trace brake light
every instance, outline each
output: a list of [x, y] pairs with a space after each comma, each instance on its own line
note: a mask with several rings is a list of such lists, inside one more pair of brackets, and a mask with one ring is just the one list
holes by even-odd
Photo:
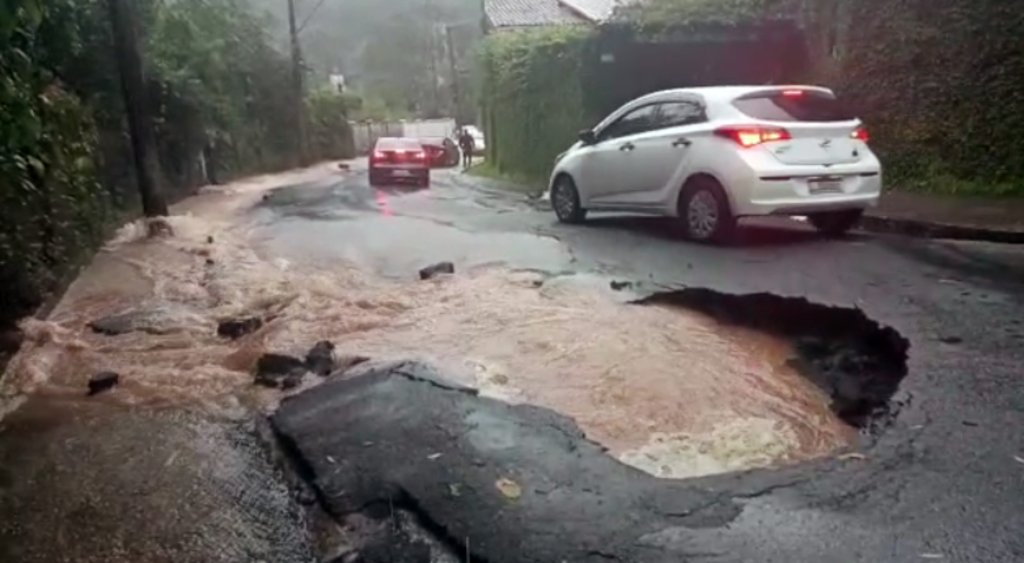
[[851, 138], [865, 142], [868, 142], [869, 136], [867, 131], [864, 127], [860, 127], [856, 129], [851, 133]]
[[805, 91], [801, 90], [792, 89], [790, 90], [783, 90], [782, 95], [786, 97], [798, 97], [803, 95]]
[[419, 160], [424, 159], [426, 155], [424, 151], [415, 151], [409, 154], [414, 159]]
[[792, 139], [789, 133], [786, 129], [771, 127], [749, 126], [742, 126], [738, 127], [722, 127], [715, 130], [715, 135], [729, 139], [746, 148], [755, 146], [767, 142], [787, 140]]
[[375, 160], [385, 159], [387, 155], [384, 151], [376, 150], [372, 153], [372, 158]]

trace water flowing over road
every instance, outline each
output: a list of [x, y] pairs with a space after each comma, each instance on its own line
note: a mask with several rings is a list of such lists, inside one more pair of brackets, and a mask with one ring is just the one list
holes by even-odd
[[[594, 218], [590, 226], [564, 229], [523, 199], [486, 189], [454, 171], [439, 171], [429, 190], [372, 189], [358, 164], [346, 172], [329, 165], [214, 187], [176, 206], [164, 229], [140, 221], [124, 226], [82, 273], [46, 319], [24, 321], [25, 345], [6, 370], [0, 400], [0, 557], [17, 563], [65, 560], [70, 552], [80, 561], [309, 561], [313, 556], [308, 517], [294, 502], [310, 504], [309, 494], [278, 477], [263, 453], [252, 414], [272, 412], [284, 397], [317, 387], [324, 379], [308, 373], [299, 387], [285, 391], [254, 385], [253, 368], [267, 351], [302, 356], [316, 341], [332, 341], [337, 356], [427, 360], [450, 378], [503, 402], [544, 406], [573, 418], [586, 435], [621, 461], [667, 481], [831, 457], [858, 443], [858, 433], [833, 413], [838, 387], [827, 393], [796, 370], [794, 340], [723, 322], [667, 300], [637, 301], [681, 279], [737, 293], [763, 291], [762, 286], [848, 304], [899, 302], [880, 310], [912, 310], [942, 334], [936, 345], [914, 336], [929, 356], [915, 365], [958, 360], [949, 331], [974, 314], [1002, 319], [1011, 297], [932, 272], [864, 240], [808, 242], [797, 226], [767, 245], [738, 250], [708, 249], [660, 239], [656, 221]], [[799, 561], [823, 560], [811, 545], [749, 541], [766, 521], [786, 528], [779, 501], [758, 498], [780, 485], [773, 480], [730, 498], [751, 499], [739, 513], [725, 503], [693, 514], [671, 507], [677, 493], [710, 506], [683, 488], [661, 499], [618, 465], [601, 467], [625, 481], [606, 484], [609, 498], [629, 499], [670, 518], [696, 518], [693, 537], [668, 527], [655, 539], [668, 545], [731, 541], [737, 553], [803, 553]], [[892, 461], [864, 475], [834, 473], [840, 498], [933, 499], [932, 491], [960, 487], [993, 496], [971, 485], [930, 476], [919, 482], [896, 472], [904, 461]], [[896, 451], [898, 460], [925, 456], [913, 442], [933, 424], [907, 392], [898, 403], [905, 407], [878, 454]], [[1001, 354], [1023, 335], [998, 323], [986, 333], [993, 343], [981, 374], [1000, 374]], [[1017, 400], [991, 386], [982, 412], [964, 395], [964, 429], [977, 427], [1000, 401]], [[820, 539], [849, 531], [848, 521], [828, 512], [799, 521]], [[262, 322], [237, 340], [217, 335], [222, 320], [256, 318]], [[107, 392], [86, 396], [89, 379], [100, 372], [118, 373], [120, 383]], [[452, 261], [456, 273], [420, 281], [417, 270], [439, 261]], [[858, 263], [856, 292], [832, 274]], [[788, 479], [785, 486], [807, 482], [802, 492], [817, 515], [815, 482]], [[928, 442], [963, 451], [966, 442], [928, 435]], [[912, 534], [932, 528], [902, 511]], [[887, 528], [869, 548], [876, 554], [888, 550]], [[994, 459], [1015, 460], [988, 437]], [[900, 562], [940, 548], [914, 546]], [[1006, 465], [987, 466], [998, 486]], [[1014, 513], [1001, 507], [1000, 518], [1010, 523]], [[722, 489], [697, 487], [704, 496]], [[356, 534], [346, 526], [332, 535]]]
[[[4, 393], [11, 398], [27, 394], [79, 397], [90, 375], [109, 369], [124, 379], [117, 391], [98, 400], [150, 406], [191, 406], [227, 416], [274, 405], [277, 393], [252, 386], [251, 373], [260, 354], [271, 351], [301, 355], [313, 342], [326, 339], [339, 344], [338, 353], [384, 358], [417, 357], [428, 359], [489, 394], [506, 400], [544, 405], [576, 418], [588, 434], [626, 462], [663, 477], [684, 477], [786, 462], [823, 455], [848, 445], [854, 434], [827, 409], [828, 398], [788, 367], [789, 345], [770, 336], [718, 325], [714, 320], [673, 308], [631, 306], [601, 275], [574, 273], [572, 252], [556, 239], [525, 232], [474, 232], [472, 222], [522, 210], [522, 204], [510, 198], [458, 189], [442, 171], [429, 191], [371, 190], [362, 175], [322, 168], [299, 176], [265, 178], [210, 191], [185, 203], [168, 220], [174, 236], [150, 238], [140, 222], [125, 226], [67, 293], [48, 320], [27, 323], [28, 346], [11, 365]], [[274, 319], [254, 334], [233, 342], [216, 336], [217, 321], [243, 315]], [[96, 318], [131, 312], [137, 330], [113, 337], [87, 331], [86, 324]], [[415, 270], [438, 260], [452, 260], [460, 270], [454, 275], [420, 283]]]

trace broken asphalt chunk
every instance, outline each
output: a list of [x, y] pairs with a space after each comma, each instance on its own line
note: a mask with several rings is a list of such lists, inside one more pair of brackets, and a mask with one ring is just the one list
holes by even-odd
[[88, 395], [92, 396], [111, 389], [119, 384], [119, 374], [111, 371], [102, 371], [92, 376], [88, 383]]
[[335, 346], [332, 342], [324, 340], [316, 343], [307, 354], [305, 360], [305, 369], [322, 377], [329, 375], [335, 368], [335, 359], [334, 352]]
[[263, 326], [263, 320], [257, 317], [244, 318], [224, 320], [218, 324], [217, 333], [219, 337], [229, 338], [233, 340], [252, 333], [256, 331]]
[[441, 262], [431, 265], [419, 270], [419, 275], [421, 280], [426, 280], [431, 279], [441, 274], [454, 274], [455, 270], [453, 262]]
[[300, 384], [306, 371], [305, 362], [298, 358], [284, 354], [266, 353], [259, 358], [257, 362], [254, 383], [263, 386], [275, 388], [294, 388]]

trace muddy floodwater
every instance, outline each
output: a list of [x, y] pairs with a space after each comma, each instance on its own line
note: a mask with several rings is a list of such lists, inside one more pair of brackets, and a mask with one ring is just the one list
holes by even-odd
[[[792, 351], [787, 343], [763, 334], [722, 326], [701, 315], [673, 308], [624, 304], [604, 284], [579, 276], [558, 276], [493, 264], [422, 282], [411, 269], [406, 280], [396, 280], [344, 259], [314, 258], [272, 236], [250, 214], [265, 190], [306, 176], [260, 178], [205, 193], [177, 207], [169, 220], [174, 236], [150, 238], [143, 224], [126, 225], [79, 278], [47, 320], [23, 323], [27, 337], [23, 350], [9, 366], [2, 394], [8, 408], [27, 394], [58, 397], [69, 408], [84, 400], [148, 406], [190, 406], [202, 411], [231, 417], [273, 407], [281, 392], [253, 387], [251, 369], [263, 351], [302, 354], [315, 340], [332, 340], [339, 354], [358, 354], [381, 358], [418, 357], [438, 363], [453, 378], [479, 387], [483, 394], [509, 401], [535, 403], [573, 416], [588, 434], [625, 462], [661, 477], [685, 477], [785, 463], [825, 455], [849, 444], [855, 434], [828, 410], [828, 398], [786, 365]], [[147, 311], [140, 331], [118, 336], [94, 335], [86, 326], [90, 320], [132, 309]], [[255, 333], [234, 342], [216, 337], [217, 320], [239, 315], [259, 315], [273, 319]], [[87, 400], [83, 393], [89, 376], [105, 369], [121, 374], [122, 384], [109, 394]], [[384, 209], [373, 216], [376, 230], [391, 215]], [[334, 244], [359, 249], [359, 240], [339, 240]], [[305, 173], [322, 178], [325, 169]]]

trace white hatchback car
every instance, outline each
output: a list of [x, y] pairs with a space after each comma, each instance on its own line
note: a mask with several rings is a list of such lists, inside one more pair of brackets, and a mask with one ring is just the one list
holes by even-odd
[[867, 145], [867, 134], [860, 119], [846, 111], [830, 89], [811, 86], [727, 86], [667, 90], [648, 94], [619, 108], [591, 130], [580, 132], [580, 140], [557, 158], [549, 183], [549, 196], [559, 220], [572, 223], [584, 220], [588, 210], [642, 213], [680, 217], [686, 236], [697, 241], [725, 241], [733, 234], [738, 217], [774, 215], [803, 216], [822, 233], [839, 236], [855, 226], [865, 209], [877, 205], [882, 185], [881, 163]]

